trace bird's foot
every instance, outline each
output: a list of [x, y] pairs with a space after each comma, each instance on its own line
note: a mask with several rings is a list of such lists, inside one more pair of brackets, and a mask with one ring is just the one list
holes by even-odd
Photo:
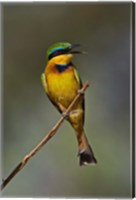
[[84, 92], [80, 89], [77, 90], [78, 94], [84, 95]]
[[64, 111], [63, 113], [62, 111], [62, 116], [66, 119], [67, 119], [69, 114], [68, 113]]

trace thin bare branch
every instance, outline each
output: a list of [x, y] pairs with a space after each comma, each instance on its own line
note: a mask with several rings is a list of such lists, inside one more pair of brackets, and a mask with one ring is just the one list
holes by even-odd
[[[55, 125], [47, 134], [35, 148], [31, 151], [30, 152], [30, 153], [25, 156], [22, 160], [15, 168], [5, 180], [4, 179], [1, 185], [1, 192], [6, 186], [21, 169], [22, 171], [22, 169], [31, 158], [46, 144], [56, 133], [59, 128], [63, 122], [65, 118], [65, 116], [61, 116], [61, 118], [59, 120]], [[89, 84], [87, 81], [83, 86], [80, 91], [71, 103], [65, 112], [65, 115], [68, 115], [72, 108], [79, 99], [80, 97], [85, 91], [89, 86]]]

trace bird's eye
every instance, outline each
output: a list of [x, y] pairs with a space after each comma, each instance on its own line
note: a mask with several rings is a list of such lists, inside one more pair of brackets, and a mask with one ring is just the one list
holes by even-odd
[[54, 57], [60, 55], [68, 53], [69, 49], [68, 48], [66, 49], [59, 49], [53, 52], [49, 55], [48, 60], [49, 60]]

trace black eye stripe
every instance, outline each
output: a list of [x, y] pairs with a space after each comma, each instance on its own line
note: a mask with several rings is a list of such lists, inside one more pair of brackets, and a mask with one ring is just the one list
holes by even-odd
[[49, 60], [54, 57], [59, 55], [66, 54], [70, 51], [70, 48], [65, 49], [63, 50], [64, 49], [60, 50], [57, 50], [49, 55], [48, 60]]

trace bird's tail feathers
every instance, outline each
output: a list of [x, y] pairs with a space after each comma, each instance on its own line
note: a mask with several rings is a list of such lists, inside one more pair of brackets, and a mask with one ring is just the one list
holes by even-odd
[[96, 158], [95, 158], [92, 150], [89, 144], [88, 147], [85, 149], [83, 149], [79, 151], [80, 161], [79, 162], [80, 166], [92, 164], [96, 164], [97, 162]]
[[84, 165], [95, 164], [97, 163], [97, 161], [95, 157], [92, 149], [88, 142], [88, 140], [85, 133], [84, 134], [84, 130], [82, 130], [81, 134], [77, 135], [81, 137], [78, 137], [79, 149], [79, 153], [78, 155], [80, 156], [80, 160], [79, 162], [80, 166]]

